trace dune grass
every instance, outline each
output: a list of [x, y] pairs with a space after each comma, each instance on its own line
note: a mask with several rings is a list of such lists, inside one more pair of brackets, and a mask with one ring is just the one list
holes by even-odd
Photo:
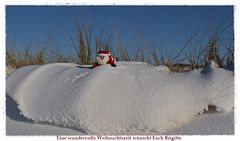
[[[119, 33], [113, 26], [111, 31], [106, 31], [104, 26], [99, 36], [94, 33], [94, 24], [92, 19], [88, 24], [85, 20], [80, 24], [76, 23], [75, 28], [75, 36], [66, 36], [66, 40], [69, 44], [68, 49], [70, 53], [59, 47], [57, 40], [51, 39], [46, 36], [47, 42], [38, 43], [38, 45], [34, 44], [34, 40], [22, 47], [18, 47], [17, 45], [16, 39], [12, 40], [7, 40], [6, 55], [6, 65], [15, 68], [19, 68], [28, 65], [43, 64], [57, 62], [69, 62], [81, 64], [94, 64], [98, 50], [108, 50], [116, 57], [121, 61], [139, 61], [146, 62], [153, 65], [165, 65], [169, 67], [171, 71], [175, 71], [178, 72], [187, 68], [187, 71], [200, 68], [206, 65], [209, 60], [214, 60], [221, 67], [231, 64], [234, 64], [234, 39], [231, 39], [231, 43], [225, 44], [222, 34], [227, 29], [233, 29], [233, 24], [228, 25], [224, 24], [226, 20], [221, 23], [216, 30], [211, 29], [209, 33], [204, 32], [200, 29], [193, 33], [191, 35], [178, 50], [174, 54], [170, 51], [162, 50], [164, 48], [152, 45], [151, 41], [143, 47], [136, 47], [133, 51], [123, 45], [123, 41], [121, 41]], [[208, 42], [202, 42], [202, 37], [208, 35]], [[193, 41], [198, 43], [193, 45]], [[221, 48], [224, 51], [220, 53]], [[174, 42], [174, 38], [173, 40], [169, 42]]]

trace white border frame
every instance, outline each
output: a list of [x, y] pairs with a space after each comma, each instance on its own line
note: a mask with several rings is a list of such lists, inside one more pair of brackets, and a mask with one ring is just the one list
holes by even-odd
[[5, 92], [6, 87], [5, 80], [5, 65], [5, 47], [6, 31], [5, 26], [6, 28], [5, 9], [6, 5], [58, 5], [56, 6], [65, 5], [123, 5], [234, 5], [234, 23], [235, 43], [234, 41], [235, 49], [235, 88], [235, 128], [235, 136], [181, 136], [183, 140], [190, 140], [188, 141], [197, 140], [216, 140], [214, 141], [223, 140], [237, 140], [240, 134], [239, 125], [239, 105], [240, 99], [238, 95], [240, 87], [238, 89], [239, 83], [239, 74], [240, 70], [239, 59], [240, 47], [239, 49], [240, 41], [239, 43], [240, 36], [239, 38], [240, 33], [238, 24], [240, 26], [239, 17], [240, 15], [239, 0], [203, 0], [201, 1], [191, 0], [135, 0], [130, 2], [129, 0], [82, 0], [81, 1], [77, 0], [36, 0], [1, 0], [0, 4], [0, 28], [1, 26], [0, 35], [0, 46], [1, 44], [0, 51], [1, 60], [0, 63], [0, 70], [1, 86], [0, 84], [1, 98], [0, 102], [1, 108], [0, 107], [1, 119], [0, 118], [1, 125], [1, 140], [13, 140], [20, 139], [29, 141], [36, 140], [57, 140], [57, 136], [16, 136], [12, 137], [10, 136], [6, 136], [6, 130], [4, 125], [6, 124], [5, 109], [5, 98], [6, 90]]

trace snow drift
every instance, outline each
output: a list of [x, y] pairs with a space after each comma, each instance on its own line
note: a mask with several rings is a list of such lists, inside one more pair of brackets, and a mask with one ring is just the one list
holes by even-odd
[[158, 131], [165, 132], [180, 126], [191, 120], [198, 114], [207, 109], [209, 105], [215, 105], [218, 112], [227, 112], [232, 111], [234, 98], [233, 85], [233, 72], [218, 68], [214, 64], [209, 66], [204, 69], [181, 74], [164, 72], [153, 68], [144, 63], [133, 62], [129, 63], [125, 62], [118, 62], [116, 68], [109, 65], [100, 66], [94, 69], [82, 68], [75, 64], [50, 64], [39, 66], [29, 66], [18, 69], [7, 78], [7, 94], [15, 100], [22, 115], [36, 122], [43, 122], [75, 128], [90, 134], [116, 134], [131, 131], [140, 131], [151, 132]]

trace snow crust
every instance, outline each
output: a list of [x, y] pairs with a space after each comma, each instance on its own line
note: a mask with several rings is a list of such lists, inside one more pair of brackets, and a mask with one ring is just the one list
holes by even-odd
[[183, 125], [194, 119], [198, 114], [208, 109], [208, 105], [215, 105], [218, 112], [232, 112], [234, 106], [233, 77], [233, 72], [218, 68], [214, 65], [210, 65], [202, 70], [178, 74], [174, 73], [171, 74], [159, 71], [149, 66], [145, 63], [135, 62], [118, 62], [116, 68], [109, 65], [100, 66], [94, 69], [82, 68], [75, 64], [50, 64], [39, 66], [29, 66], [18, 69], [7, 78], [7, 94], [16, 101], [23, 116], [36, 122], [41, 122], [70, 127], [89, 134], [115, 134], [124, 133], [130, 131], [159, 132], [167, 132]]

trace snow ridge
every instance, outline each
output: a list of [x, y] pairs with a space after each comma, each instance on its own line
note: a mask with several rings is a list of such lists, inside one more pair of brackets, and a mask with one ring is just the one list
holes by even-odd
[[218, 68], [213, 65], [202, 70], [179, 74], [163, 72], [148, 66], [146, 63], [133, 62], [135, 63], [118, 62], [116, 68], [109, 65], [101, 66], [91, 70], [87, 68], [80, 68], [75, 64], [49, 64], [41, 66], [30, 66], [19, 69], [9, 76], [7, 80], [7, 94], [13, 98], [19, 105], [20, 110], [24, 116], [37, 122], [44, 122], [76, 128], [84, 131], [90, 134], [115, 134], [124, 133], [130, 131], [137, 131], [154, 132], [158, 131], [165, 132], [180, 126], [191, 120], [198, 114], [208, 109], [208, 105], [215, 105], [218, 112], [228, 112], [233, 110], [233, 72]]

